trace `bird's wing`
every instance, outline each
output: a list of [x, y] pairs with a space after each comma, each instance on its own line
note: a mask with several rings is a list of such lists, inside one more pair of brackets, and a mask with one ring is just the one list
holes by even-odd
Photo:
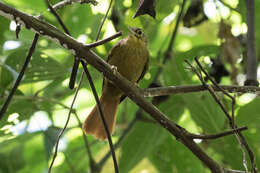
[[[138, 80], [137, 79], [137, 83], [142, 79], [148, 70], [149, 66], [149, 52], [147, 55], [148, 57], [146, 63], [142, 72]], [[126, 95], [122, 95], [120, 99], [120, 104], [126, 97]]]
[[[114, 54], [113, 52], [119, 52], [115, 50], [117, 49], [121, 49], [121, 45], [122, 47], [121, 42], [122, 41], [120, 41], [116, 43], [111, 49], [108, 55], [106, 62], [110, 63], [109, 62], [110, 58], [115, 55]], [[103, 77], [102, 91], [103, 91], [105, 82], [105, 77]]]
[[[138, 80], [137, 79], [137, 83], [142, 79], [148, 70], [149, 66], [149, 58], [147, 58], [147, 60], [143, 70]], [[149, 55], [148, 54], [148, 56], [149, 56]]]

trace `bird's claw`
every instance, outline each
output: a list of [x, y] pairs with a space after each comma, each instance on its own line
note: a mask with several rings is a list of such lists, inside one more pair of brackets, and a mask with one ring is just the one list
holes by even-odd
[[113, 65], [112, 64], [111, 68], [113, 72], [114, 76], [115, 75], [117, 71], [117, 67]]

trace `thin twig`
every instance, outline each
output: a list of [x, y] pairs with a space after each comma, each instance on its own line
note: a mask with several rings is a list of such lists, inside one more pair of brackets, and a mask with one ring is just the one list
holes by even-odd
[[250, 173], [252, 172], [248, 172], [239, 170], [235, 170], [225, 169], [225, 173]]
[[51, 13], [55, 16], [59, 23], [62, 27], [66, 34], [70, 35], [71, 36], [71, 34], [69, 32], [69, 31], [62, 20], [54, 9], [51, 5], [49, 1], [50, 0], [45, 0], [47, 6], [50, 10]]
[[98, 47], [96, 46], [102, 45], [118, 37], [122, 35], [122, 32], [118, 32], [113, 35], [109, 37], [102, 40], [97, 41], [93, 43], [87, 44], [86, 47], [89, 48]]
[[205, 140], [211, 139], [215, 139], [229, 135], [236, 133], [237, 131], [241, 131], [249, 129], [246, 127], [241, 127], [239, 128], [233, 129], [225, 132], [217, 133], [219, 134], [207, 135], [199, 135], [190, 133], [186, 134], [193, 139], [207, 139]]
[[[62, 130], [58, 136], [56, 144], [54, 153], [52, 161], [49, 168], [48, 173], [51, 173], [51, 170], [57, 155], [58, 151], [59, 142], [61, 137], [66, 129], [69, 122], [70, 118], [73, 108], [73, 106], [75, 102], [76, 98], [78, 94], [79, 88], [80, 90], [81, 83], [82, 82], [80, 82], [77, 88], [72, 102], [70, 108], [66, 122]], [[81, 75], [81, 80], [83, 77], [83, 75]]]
[[[75, 168], [74, 167], [68, 159], [67, 153], [65, 152], [63, 152], [65, 157], [66, 163], [67, 161], [68, 167], [69, 167], [71, 171], [70, 170], [71, 173], [75, 173]], [[46, 141], [47, 139], [49, 143], [55, 143], [55, 140], [51, 137], [49, 133], [46, 133], [46, 131], [43, 131], [44, 135], [46, 139]]]
[[[219, 86], [211, 77], [202, 66], [198, 60], [197, 56], [196, 58], [195, 56], [195, 60], [197, 64], [200, 69], [206, 76], [214, 85], [216, 87], [221, 91], [232, 100], [232, 110], [231, 121], [230, 121], [232, 129], [233, 128], [235, 128], [234, 125], [235, 124], [234, 119], [234, 111], [233, 109], [236, 102], [234, 97], [231, 95], [226, 91]], [[215, 90], [214, 91], [215, 93]]]
[[63, 0], [63, 1], [56, 3], [58, 4], [53, 5], [53, 7], [55, 10], [65, 7], [66, 5], [70, 5], [74, 3], [81, 3], [81, 4], [85, 3], [89, 3], [95, 6], [96, 4], [97, 6], [97, 1], [93, 0], [83, 0], [85, 1], [81, 0]]
[[195, 73], [202, 83], [204, 87], [208, 89], [209, 92], [220, 107], [222, 111], [223, 111], [227, 118], [228, 118], [229, 122], [232, 122], [232, 118], [231, 117], [227, 111], [224, 106], [218, 98], [214, 92], [213, 88], [205, 82], [204, 78], [201, 75], [196, 69], [189, 61], [185, 60], [186, 63], [190, 66], [192, 71]]
[[111, 8], [113, 0], [110, 0], [110, 3], [105, 15], [102, 21], [100, 26], [99, 27], [97, 34], [96, 41], [98, 41], [101, 31], [102, 28], [104, 24], [106, 19], [107, 19], [108, 14]]
[[115, 152], [112, 141], [110, 132], [109, 131], [108, 126], [105, 120], [104, 116], [99, 99], [94, 85], [93, 81], [89, 72], [84, 61], [82, 60], [81, 59], [81, 63], [88, 79], [89, 81], [90, 87], [91, 85], [92, 92], [95, 98], [98, 108], [99, 114], [104, 126], [109, 144], [112, 155], [113, 161], [114, 163], [115, 173], [119, 173], [118, 165], [117, 162]]
[[[144, 97], [152, 97], [169, 95], [176, 94], [181, 94], [198, 92], [207, 91], [208, 89], [203, 85], [182, 85], [180, 86], [170, 86], [151, 88], [141, 89]], [[219, 85], [219, 87], [217, 87], [214, 85], [208, 85], [213, 88], [214, 91], [219, 92], [219, 91], [223, 92], [223, 90], [224, 90], [231, 93], [247, 93], [260, 94], [260, 87], [250, 86], [240, 86], [230, 85], [232, 86], [226, 85]], [[221, 89], [218, 88], [220, 87]]]
[[33, 41], [26, 57], [26, 59], [22, 68], [19, 74], [17, 79], [16, 80], [14, 85], [10, 92], [10, 93], [7, 99], [3, 105], [0, 112], [0, 120], [2, 119], [5, 113], [12, 98], [20, 83], [24, 75], [26, 69], [31, 59], [31, 57], [35, 49], [37, 41], [38, 41], [39, 35], [37, 34], [35, 34]]
[[[196, 56], [195, 59], [195, 60], [200, 69], [213, 84], [221, 90], [222, 90], [222, 92], [230, 98], [231, 98], [232, 102], [232, 113], [231, 117], [230, 115], [228, 116], [232, 118], [228, 120], [231, 128], [234, 129], [238, 126], [235, 125], [234, 114], [234, 112], [235, 98], [228, 93], [226, 91], [219, 87], [219, 86], [210, 76], [202, 66], [198, 60]], [[235, 134], [236, 139], [241, 147], [243, 161], [243, 165], [246, 171], [247, 172], [248, 172], [246, 156], [244, 149], [244, 145], [243, 145], [241, 137], [240, 139], [238, 135], [239, 134], [243, 135], [238, 131], [235, 131], [234, 136]], [[224, 113], [225, 111], [227, 112], [223, 105], [217, 97], [214, 90], [212, 90], [212, 92], [209, 90], [211, 94], [217, 103], [218, 103]], [[226, 116], [228, 113], [226, 114], [225, 112]]]

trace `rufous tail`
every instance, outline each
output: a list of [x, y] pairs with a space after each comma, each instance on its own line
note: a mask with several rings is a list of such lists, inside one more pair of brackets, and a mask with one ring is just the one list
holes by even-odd
[[[100, 99], [101, 108], [110, 133], [112, 135], [115, 124], [116, 113], [118, 105], [120, 102], [120, 97], [116, 97], [111, 95], [109, 92], [105, 91], [104, 90]], [[101, 117], [99, 114], [98, 108], [97, 105], [96, 105], [91, 112], [87, 117], [82, 127], [86, 134], [90, 134], [94, 135], [97, 139], [99, 139], [103, 140], [107, 138], [107, 136]]]

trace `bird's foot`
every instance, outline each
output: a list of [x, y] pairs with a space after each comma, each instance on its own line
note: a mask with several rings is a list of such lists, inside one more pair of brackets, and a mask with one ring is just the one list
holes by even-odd
[[113, 65], [111, 65], [111, 69], [112, 69], [114, 75], [115, 75], [117, 71], [117, 67]]

